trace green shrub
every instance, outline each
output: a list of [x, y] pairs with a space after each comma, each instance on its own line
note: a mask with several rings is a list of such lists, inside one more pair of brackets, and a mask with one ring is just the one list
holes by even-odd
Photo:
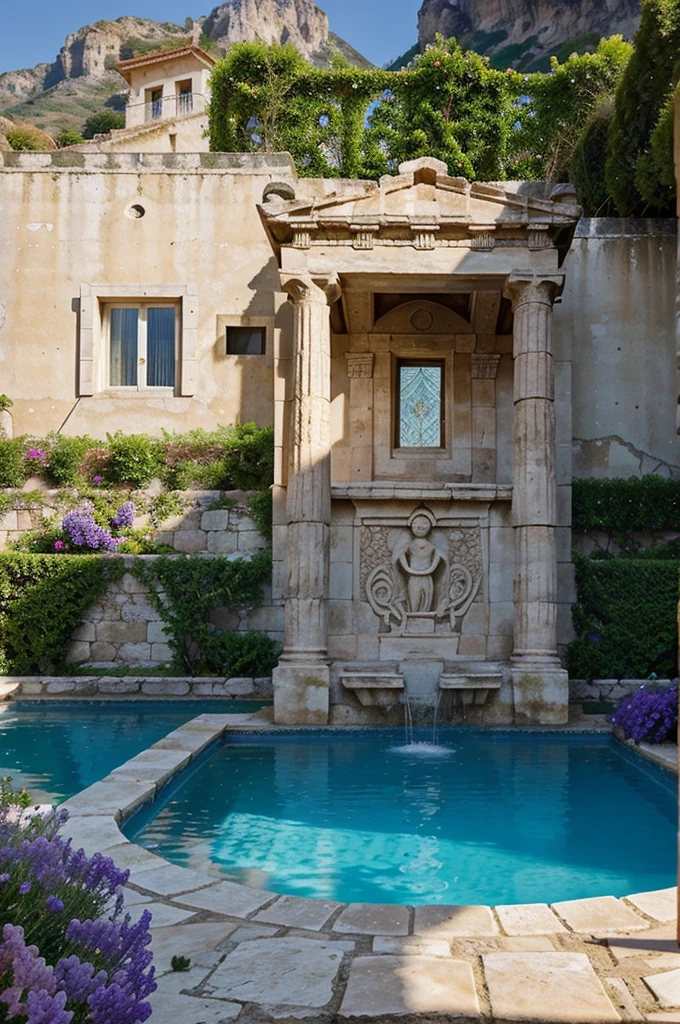
[[178, 558], [161, 557], [150, 563], [137, 563], [133, 571], [149, 589], [150, 599], [164, 621], [175, 668], [193, 675], [207, 671], [221, 675], [225, 662], [224, 643], [211, 621], [211, 613], [220, 608], [236, 611], [256, 606], [262, 601], [262, 586], [271, 580], [271, 552], [262, 552], [250, 560], [242, 559], [231, 561], [221, 558], [208, 559], [197, 556]]
[[241, 677], [259, 677], [268, 676], [276, 666], [281, 652], [281, 645], [263, 633], [215, 632], [209, 641], [209, 662], [215, 667], [218, 674], [228, 678]]
[[113, 130], [121, 129], [125, 127], [125, 115], [112, 110], [105, 109], [91, 115], [86, 121], [83, 127], [82, 134], [84, 139], [92, 139], [95, 135], [102, 134], [107, 134]]
[[81, 556], [4, 553], [0, 555], [0, 669], [17, 674], [57, 674], [65, 670], [65, 659], [73, 631], [80, 623], [85, 612], [105, 591], [110, 583], [121, 578], [125, 567], [121, 559], [107, 559], [96, 556]]
[[588, 217], [600, 217], [613, 216], [615, 212], [612, 198], [607, 189], [605, 178], [605, 170], [609, 129], [613, 116], [613, 106], [607, 103], [597, 111], [588, 123], [574, 151], [570, 167], [570, 178], [576, 188], [579, 201], [584, 209], [584, 215]]
[[[670, 191], [668, 170], [672, 167], [672, 137], [662, 116], [680, 76], [680, 0], [641, 0], [642, 16], [640, 26], [634, 40], [634, 52], [616, 93], [616, 110], [609, 137], [606, 171], [607, 189], [614, 199], [619, 216], [654, 215], [674, 215], [674, 184]], [[657, 150], [652, 163], [648, 158], [655, 135]], [[667, 148], [663, 158], [658, 148], [662, 145]]]
[[224, 458], [210, 463], [202, 463], [196, 460], [184, 460], [175, 467], [164, 474], [166, 484], [176, 490], [214, 490], [231, 489], [233, 485], [228, 477]]
[[137, 489], [147, 486], [154, 477], [160, 476], [163, 464], [163, 454], [161, 442], [142, 434], [124, 434], [119, 430], [115, 435], [107, 434], [110, 454], [110, 459], [106, 468], [107, 477], [113, 484], [128, 484]]
[[9, 439], [0, 437], [0, 487], [21, 487], [28, 477], [28, 469], [24, 460], [24, 455], [26, 447], [26, 437], [20, 437]]
[[248, 500], [248, 506], [251, 517], [255, 525], [264, 538], [271, 541], [273, 532], [273, 497], [271, 489], [266, 491], [260, 491], [253, 495]]
[[60, 487], [76, 486], [80, 481], [82, 476], [82, 464], [88, 452], [97, 446], [97, 442], [86, 436], [67, 437], [62, 435], [52, 434], [46, 439], [47, 459], [46, 469], [48, 476], [54, 484]]
[[274, 460], [274, 427], [259, 428], [252, 422], [235, 427], [229, 437], [225, 459], [225, 472], [233, 488], [245, 490], [262, 489], [273, 485]]
[[69, 128], [65, 128], [56, 136], [55, 141], [58, 148], [64, 148], [78, 144], [84, 141], [83, 135], [75, 129]]
[[674, 561], [661, 561], [650, 559], [618, 558], [594, 560], [574, 555], [578, 601], [573, 610], [573, 622], [576, 635], [568, 650], [568, 666], [571, 677], [590, 679], [596, 678], [646, 678], [653, 672], [660, 676], [677, 674], [677, 654], [678, 564]]
[[7, 130], [5, 136], [12, 149], [18, 151], [40, 151], [56, 149], [54, 142], [47, 133], [30, 124], [17, 124], [16, 127]]

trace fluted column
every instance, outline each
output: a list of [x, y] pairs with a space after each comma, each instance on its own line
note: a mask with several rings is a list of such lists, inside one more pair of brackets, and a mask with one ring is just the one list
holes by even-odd
[[327, 660], [327, 615], [331, 498], [330, 453], [330, 305], [340, 294], [337, 277], [317, 278], [281, 273], [282, 289], [290, 294], [294, 309], [293, 389], [288, 447], [287, 532], [287, 567], [288, 577], [285, 612], [285, 648], [274, 675], [275, 721], [287, 724], [325, 724], [328, 718], [329, 696], [329, 670]]
[[516, 571], [514, 591], [515, 625], [514, 629], [513, 684], [516, 721], [543, 724], [566, 722], [568, 714], [568, 676], [561, 668], [557, 654], [557, 561], [555, 528], [557, 521], [555, 397], [554, 364], [552, 350], [552, 306], [563, 285], [563, 274], [544, 275], [519, 272], [510, 276], [505, 293], [514, 306], [514, 443], [513, 522], [515, 534]]

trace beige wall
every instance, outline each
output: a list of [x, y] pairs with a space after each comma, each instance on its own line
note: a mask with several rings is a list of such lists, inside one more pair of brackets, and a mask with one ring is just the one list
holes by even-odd
[[565, 264], [566, 286], [561, 305], [555, 311], [556, 357], [564, 374], [571, 359], [571, 393], [574, 477], [624, 477], [653, 473], [680, 478], [680, 442], [676, 429], [678, 394], [676, 375], [675, 301], [676, 232], [674, 221], [654, 220], [582, 219]]
[[[65, 424], [64, 433], [102, 436], [112, 430], [161, 432], [255, 420], [262, 426], [273, 422], [273, 342], [265, 356], [226, 356], [223, 329], [218, 336], [218, 318], [246, 316], [271, 323], [283, 305], [279, 322], [285, 324], [288, 312], [284, 297], [278, 293], [277, 267], [255, 207], [267, 182], [293, 176], [287, 155], [259, 158], [211, 154], [189, 156], [76, 154], [65, 153], [3, 154], [0, 177], [0, 390], [13, 397], [14, 433], [44, 434]], [[95, 323], [100, 317], [97, 288], [116, 286], [120, 298], [138, 295], [141, 288], [151, 299], [188, 288], [195, 345], [195, 383], [192, 396], [143, 394], [100, 391], [91, 396], [81, 396], [79, 306], [83, 284], [93, 292]], [[132, 205], [143, 207], [143, 217], [130, 217]], [[95, 342], [95, 363], [104, 359]]]
[[142, 124], [151, 117], [148, 107], [148, 91], [163, 88], [163, 117], [174, 117], [179, 113], [176, 98], [177, 82], [191, 80], [192, 85], [193, 105], [195, 111], [203, 110], [209, 100], [208, 81], [212, 70], [191, 53], [184, 56], [138, 68], [130, 72], [130, 91], [126, 112], [126, 127]]

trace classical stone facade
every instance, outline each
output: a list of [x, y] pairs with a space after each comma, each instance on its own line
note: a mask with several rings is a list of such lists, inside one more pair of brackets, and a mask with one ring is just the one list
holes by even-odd
[[[275, 678], [275, 715], [281, 722], [351, 720], [356, 707], [376, 704], [376, 693], [406, 689], [411, 696], [434, 702], [440, 689], [495, 690], [492, 715], [499, 721], [559, 723], [567, 718], [568, 684], [557, 651], [557, 444], [551, 310], [564, 285], [563, 263], [580, 214], [571, 190], [560, 186], [549, 199], [522, 197], [497, 187], [451, 178], [442, 162], [426, 158], [402, 165], [398, 176], [323, 196], [299, 189], [299, 198], [270, 190], [260, 210], [294, 308], [294, 327], [281, 420], [281, 449], [279, 514], [287, 547], [286, 648]], [[499, 461], [498, 429], [512, 445], [512, 469]], [[344, 415], [331, 423], [331, 404]]]

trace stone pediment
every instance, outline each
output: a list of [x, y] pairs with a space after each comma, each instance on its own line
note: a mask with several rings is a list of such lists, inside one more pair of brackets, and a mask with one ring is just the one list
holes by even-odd
[[316, 243], [350, 244], [356, 249], [371, 249], [376, 244], [411, 245], [417, 249], [431, 249], [437, 246], [465, 243], [473, 248], [492, 249], [499, 242], [527, 245], [531, 249], [563, 247], [565, 232], [570, 238], [581, 213], [572, 186], [557, 186], [547, 199], [506, 189], [502, 185], [476, 182], [449, 176], [446, 164], [430, 157], [401, 164], [397, 176], [385, 176], [378, 182], [338, 182], [337, 191], [321, 194], [313, 190], [305, 197], [305, 179], [298, 182], [295, 199], [270, 192], [259, 209], [274, 248], [291, 245], [296, 248], [309, 248]]

